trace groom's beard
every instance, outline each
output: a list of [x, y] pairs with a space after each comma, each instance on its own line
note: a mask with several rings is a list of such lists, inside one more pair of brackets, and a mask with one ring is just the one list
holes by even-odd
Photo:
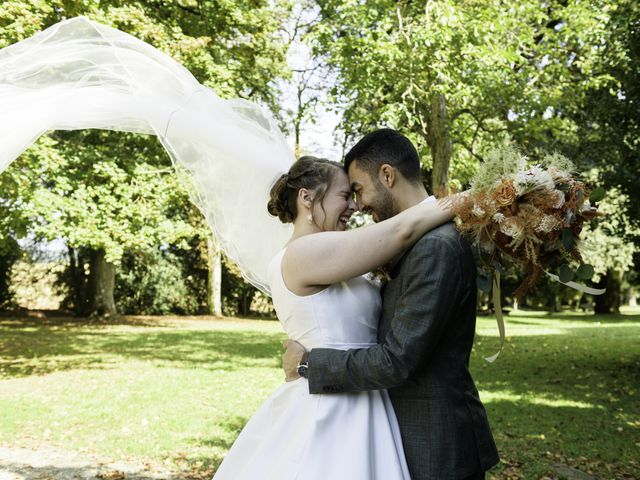
[[378, 222], [386, 220], [392, 217], [398, 213], [397, 203], [389, 191], [380, 184], [377, 189], [375, 200], [370, 204], [368, 208], [375, 213], [374, 220]]

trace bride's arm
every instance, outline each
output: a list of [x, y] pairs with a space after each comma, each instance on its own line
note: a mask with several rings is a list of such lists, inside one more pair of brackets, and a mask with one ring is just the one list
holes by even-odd
[[290, 287], [304, 287], [329, 285], [361, 275], [389, 262], [397, 255], [411, 246], [428, 231], [452, 219], [454, 215], [450, 209], [451, 197], [434, 202], [424, 202], [408, 209], [387, 220], [368, 226], [344, 232], [323, 232], [304, 236], [297, 239], [289, 245], [283, 259], [283, 272]]

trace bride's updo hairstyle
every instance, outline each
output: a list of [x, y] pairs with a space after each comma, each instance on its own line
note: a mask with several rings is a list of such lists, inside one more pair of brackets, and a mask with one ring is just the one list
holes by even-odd
[[338, 170], [345, 172], [342, 164], [322, 158], [310, 156], [302, 156], [291, 167], [288, 173], [282, 175], [271, 188], [269, 201], [267, 207], [270, 214], [278, 217], [282, 223], [292, 223], [298, 215], [296, 199], [299, 189], [304, 188], [313, 192], [312, 208], [318, 201], [322, 207], [322, 201]]

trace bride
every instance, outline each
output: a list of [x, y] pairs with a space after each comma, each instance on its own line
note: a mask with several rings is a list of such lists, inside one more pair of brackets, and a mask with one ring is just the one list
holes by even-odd
[[[409, 247], [428, 230], [453, 218], [451, 212], [438, 202], [426, 202], [411, 208], [392, 218], [364, 228], [346, 231], [346, 223], [356, 209], [347, 175], [340, 163], [306, 156], [296, 161], [271, 115], [256, 105], [242, 100], [224, 100], [198, 83], [186, 69], [154, 48], [122, 32], [79, 17], [55, 25], [33, 37], [0, 50], [0, 173], [46, 130], [96, 128], [156, 134], [178, 170], [195, 204], [201, 209], [218, 241], [250, 282], [273, 296], [274, 306], [286, 333], [309, 349], [320, 346], [343, 349], [374, 345], [380, 306], [378, 286], [365, 275]], [[305, 378], [282, 385], [263, 405], [241, 433], [215, 478], [288, 479], [300, 478], [409, 479], [395, 415], [386, 390], [336, 395], [309, 395]], [[263, 206], [269, 197], [268, 213]]]

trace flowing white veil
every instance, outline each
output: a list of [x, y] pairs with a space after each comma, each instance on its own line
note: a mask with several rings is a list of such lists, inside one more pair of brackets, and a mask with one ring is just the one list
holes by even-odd
[[266, 206], [271, 185], [294, 162], [294, 156], [272, 116], [260, 106], [244, 100], [222, 100], [210, 89], [203, 86], [184, 67], [162, 52], [128, 34], [80, 16], [57, 24], [30, 38], [0, 50], [0, 173], [46, 131], [59, 129], [70, 130], [93, 128], [155, 134], [168, 152], [175, 166], [191, 173], [182, 178], [194, 202], [203, 213], [217, 240], [228, 256], [237, 263], [247, 280], [268, 294], [267, 265], [291, 235], [291, 228], [268, 214]]

